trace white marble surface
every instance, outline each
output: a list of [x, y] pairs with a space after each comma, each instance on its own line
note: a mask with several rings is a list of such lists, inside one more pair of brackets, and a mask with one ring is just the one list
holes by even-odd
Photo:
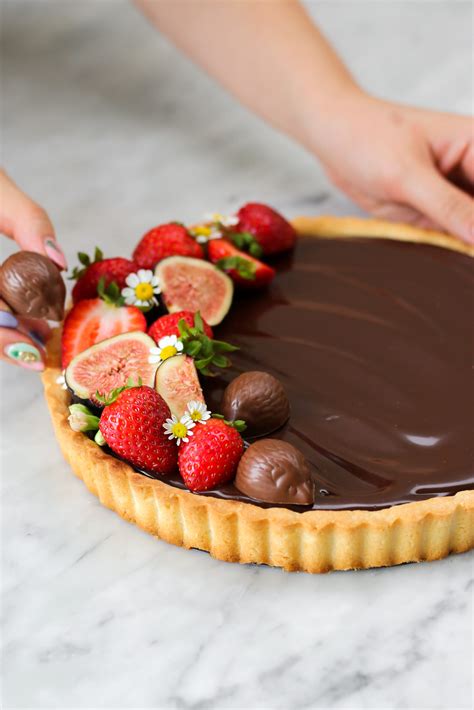
[[[155, 540], [105, 510], [68, 469], [57, 450], [37, 377], [14, 368], [2, 370], [2, 459], [3, 707], [8, 708], [319, 708], [470, 708], [472, 703], [473, 557], [466, 554], [433, 564], [314, 577], [267, 568], [243, 567], [217, 562], [202, 552], [181, 550]], [[289, 214], [354, 211], [351, 205], [330, 188], [312, 158], [248, 114], [181, 57], [126, 2], [20, 2], [3, 2], [3, 159], [13, 176], [49, 210], [70, 260], [79, 246], [88, 251], [98, 242], [108, 254], [126, 253], [145, 228], [169, 218], [191, 219], [210, 209], [231, 210], [250, 197], [270, 201]], [[312, 11], [367, 86], [389, 97], [445, 109], [470, 110], [471, 7], [469, 2], [332, 2], [311, 2]]]

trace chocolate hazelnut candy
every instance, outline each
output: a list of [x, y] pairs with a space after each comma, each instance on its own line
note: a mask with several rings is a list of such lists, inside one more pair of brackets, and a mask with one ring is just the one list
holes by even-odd
[[305, 458], [302, 453], [289, 443], [275, 439], [263, 439], [250, 445], [242, 457], [239, 463], [235, 480], [235, 486], [244, 494], [257, 500], [269, 503], [301, 505], [308, 506], [314, 504], [314, 483]]
[[66, 292], [65, 286], [58, 269], [46, 256], [31, 251], [20, 251], [10, 256], [0, 267], [0, 294], [3, 299], [15, 313], [29, 317], [61, 321], [64, 315], [64, 304]]
[[289, 419], [290, 409], [288, 398], [281, 382], [269, 373], [257, 371], [250, 371], [242, 374], [232, 381], [225, 389], [221, 407], [222, 413], [227, 420], [244, 420], [247, 425], [246, 435], [251, 436], [261, 436], [271, 433], [280, 427]]

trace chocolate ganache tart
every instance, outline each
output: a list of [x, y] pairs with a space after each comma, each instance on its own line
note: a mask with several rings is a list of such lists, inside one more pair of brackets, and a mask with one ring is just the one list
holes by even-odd
[[[259, 443], [250, 430], [243, 437], [259, 449], [258, 466], [249, 454], [252, 446], [243, 454], [237, 479], [198, 494], [187, 490], [179, 474], [150, 476], [111, 454], [68, 425], [70, 394], [56, 383], [60, 372], [60, 333], [50, 342], [48, 367], [43, 376], [46, 397], [59, 445], [73, 470], [104, 505], [153, 535], [176, 545], [204, 550], [220, 560], [271, 565], [314, 573], [394, 565], [412, 561], [433, 560], [474, 547], [474, 492], [472, 327], [474, 274], [471, 248], [450, 236], [405, 225], [361, 218], [303, 217], [292, 221], [298, 233], [297, 247], [273, 260], [278, 275], [267, 290], [238, 294], [226, 318], [216, 329], [218, 337], [240, 347], [232, 356], [232, 367], [203, 385], [207, 406], [217, 412], [225, 389], [239, 375], [250, 373], [249, 390], [262, 384], [251, 377], [258, 370], [278, 379], [288, 395], [290, 410], [286, 423]], [[281, 489], [267, 490], [266, 460], [280, 474]], [[267, 397], [277, 396], [270, 385]]]

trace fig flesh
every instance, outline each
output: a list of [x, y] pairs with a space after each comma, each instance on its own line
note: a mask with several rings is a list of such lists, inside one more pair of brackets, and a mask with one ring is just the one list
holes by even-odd
[[131, 379], [135, 384], [141, 379], [142, 384], [153, 387], [155, 378], [156, 366], [148, 362], [150, 348], [155, 346], [154, 340], [145, 333], [137, 331], [120, 334], [102, 341], [88, 348], [75, 357], [68, 366], [65, 373], [66, 384], [75, 396], [83, 400], [88, 400], [96, 406], [104, 406], [96, 397], [97, 392], [103, 396], [109, 395], [112, 390], [124, 386]]
[[228, 276], [212, 264], [203, 260], [187, 257], [174, 256], [161, 260], [155, 269], [155, 273], [160, 280], [162, 294], [167, 310], [172, 313], [182, 310], [199, 311], [206, 322], [212, 326], [219, 324], [223, 319], [231, 306], [233, 294], [233, 282]]
[[156, 372], [155, 385], [156, 390], [166, 402], [172, 413], [179, 419], [186, 411], [187, 404], [192, 401], [200, 402], [205, 404], [203, 393], [199, 381], [194, 361], [191, 357], [184, 355], [176, 355], [163, 361]]

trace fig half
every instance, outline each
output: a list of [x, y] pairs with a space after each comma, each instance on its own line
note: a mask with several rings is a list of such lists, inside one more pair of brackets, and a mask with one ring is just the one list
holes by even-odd
[[184, 355], [176, 355], [163, 361], [156, 373], [155, 384], [155, 388], [168, 405], [172, 413], [178, 418], [184, 415], [188, 403], [192, 401], [205, 402], [202, 390], [199, 381], [194, 361], [191, 357]]
[[78, 398], [92, 402], [96, 406], [103, 406], [96, 396], [97, 392], [103, 396], [108, 395], [112, 390], [124, 386], [131, 379], [135, 384], [141, 379], [142, 384], [153, 387], [155, 378], [156, 366], [148, 362], [150, 348], [155, 346], [154, 340], [145, 333], [137, 331], [120, 334], [100, 342], [83, 351], [71, 361], [66, 370], [65, 375], [66, 384]]
[[233, 292], [233, 282], [228, 276], [212, 264], [203, 260], [188, 257], [172, 256], [160, 261], [156, 267], [155, 273], [160, 280], [162, 294], [167, 310], [172, 313], [182, 310], [199, 311], [206, 322], [212, 326], [219, 324], [227, 313], [232, 302]]

